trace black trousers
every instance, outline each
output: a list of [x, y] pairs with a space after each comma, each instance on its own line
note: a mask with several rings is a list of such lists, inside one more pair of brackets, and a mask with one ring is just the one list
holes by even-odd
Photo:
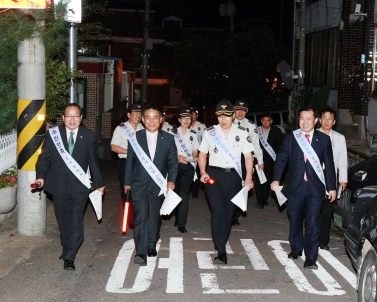
[[322, 205], [320, 221], [320, 244], [327, 245], [329, 244], [330, 240], [330, 232], [332, 216], [334, 208], [335, 202], [330, 202], [330, 200], [326, 198], [325, 198]]
[[176, 180], [176, 184], [175, 191], [182, 199], [181, 203], [176, 207], [175, 212], [175, 217], [178, 227], [185, 227], [187, 222], [187, 218], [189, 201], [189, 197], [190, 189], [194, 176], [195, 170], [193, 166], [189, 163], [188, 164], [184, 164], [178, 163], [178, 172]]
[[215, 181], [215, 184], [211, 185], [209, 184], [205, 184], [205, 190], [210, 207], [211, 213], [211, 231], [213, 240], [218, 252], [226, 253], [225, 247], [229, 237], [232, 225], [232, 222], [237, 206], [232, 203], [231, 200], [242, 188], [241, 179], [236, 171], [226, 172], [223, 170], [218, 170], [208, 165], [207, 172]]
[[117, 162], [119, 179], [120, 185], [121, 199], [123, 202], [126, 198], [126, 196], [124, 192], [124, 186], [125, 172], [126, 162], [126, 158], [119, 158], [118, 156], [118, 160]]
[[200, 177], [200, 172], [199, 165], [197, 165], [196, 170], [196, 171], [198, 178], [197, 180], [192, 182], [191, 188], [191, 192], [193, 196], [198, 196], [199, 194], [201, 183], [199, 179]]
[[60, 231], [60, 238], [63, 249], [63, 259], [74, 261], [78, 250], [84, 239], [84, 210], [88, 197], [89, 189], [87, 193], [73, 195], [69, 193], [61, 197], [53, 196], [53, 204]]
[[264, 172], [267, 180], [265, 183], [261, 184], [258, 176], [256, 171], [255, 170], [253, 174], [254, 176], [255, 191], [257, 202], [261, 204], [266, 204], [267, 201], [270, 194], [270, 185], [272, 181], [273, 167], [265, 165]]

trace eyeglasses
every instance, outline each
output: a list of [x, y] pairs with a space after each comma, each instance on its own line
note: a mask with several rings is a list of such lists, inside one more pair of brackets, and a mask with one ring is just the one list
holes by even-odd
[[70, 118], [77, 119], [81, 117], [80, 115], [65, 115], [65, 118], [70, 119]]

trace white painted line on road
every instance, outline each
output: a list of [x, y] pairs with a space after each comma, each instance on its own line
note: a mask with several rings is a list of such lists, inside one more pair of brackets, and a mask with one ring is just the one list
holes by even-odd
[[220, 289], [217, 281], [217, 277], [216, 274], [208, 273], [200, 273], [201, 277], [203, 292], [203, 294], [258, 294], [278, 294], [281, 292], [277, 289], [225, 289], [227, 290]]
[[357, 280], [356, 275], [355, 273], [351, 271], [345, 266], [336, 258], [328, 251], [319, 249], [319, 255], [329, 263], [335, 270], [339, 272], [339, 274], [343, 276], [349, 283], [354, 289], [357, 289]]
[[263, 258], [259, 251], [255, 245], [252, 239], [240, 239], [243, 246], [247, 254], [252, 265], [255, 270], [269, 270], [269, 268]]
[[311, 270], [319, 279], [324, 285], [327, 289], [327, 291], [320, 291], [313, 288], [303, 274], [296, 264], [293, 260], [288, 258], [287, 255], [282, 246], [282, 244], [289, 244], [289, 241], [275, 240], [267, 242], [273, 249], [273, 251], [276, 257], [285, 268], [285, 270], [299, 290], [305, 292], [321, 295], [333, 296], [338, 295], [342, 295], [347, 294], [336, 281], [317, 261], [318, 270]]
[[182, 238], [176, 237], [170, 237], [170, 251], [169, 258], [160, 258], [158, 268], [168, 269], [166, 293], [184, 293], [183, 282], [183, 249]]
[[213, 239], [211, 238], [193, 238], [193, 240], [204, 241], [210, 241]]
[[[147, 266], [140, 266], [136, 277], [135, 282], [132, 288], [124, 288], [124, 282], [134, 248], [135, 248], [133, 239], [132, 239], [125, 242], [122, 247], [115, 262], [112, 270], [106, 287], [106, 291], [114, 293], [133, 293], [142, 292], [148, 290], [151, 284], [151, 282], [156, 265], [156, 261], [157, 257], [148, 257], [148, 261]], [[156, 246], [156, 250], [159, 251], [160, 244], [160, 240]]]

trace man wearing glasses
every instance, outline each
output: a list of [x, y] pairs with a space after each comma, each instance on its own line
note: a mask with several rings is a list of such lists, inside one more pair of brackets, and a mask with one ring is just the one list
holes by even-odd
[[[337, 180], [342, 191], [346, 190], [348, 175], [348, 162], [346, 141], [344, 135], [337, 132], [332, 129], [336, 122], [336, 112], [333, 108], [329, 107], [322, 110], [320, 121], [321, 126], [318, 130], [330, 136], [332, 145], [335, 169]], [[335, 203], [329, 201], [326, 197], [323, 202], [320, 221], [320, 248], [322, 249], [329, 250], [330, 235], [331, 219]]]
[[[90, 191], [92, 181], [94, 188], [99, 190], [103, 194], [105, 188], [99, 161], [97, 139], [95, 133], [80, 125], [82, 120], [81, 108], [78, 104], [67, 104], [64, 111], [63, 120], [64, 125], [59, 126], [49, 129], [36, 165], [36, 182], [41, 187], [52, 195], [52, 200], [57, 218], [60, 231], [60, 238], [63, 249], [62, 255], [58, 258], [64, 260], [64, 270], [75, 270], [75, 260], [77, 252], [84, 239], [84, 227], [83, 222], [84, 210]], [[89, 169], [90, 170], [91, 182], [89, 179]]]

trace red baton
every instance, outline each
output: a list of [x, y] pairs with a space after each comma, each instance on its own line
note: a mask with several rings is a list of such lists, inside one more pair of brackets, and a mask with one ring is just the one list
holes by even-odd
[[207, 184], [213, 185], [215, 182], [215, 180], [211, 178], [207, 177], [205, 177], [204, 180]]
[[30, 184], [30, 188], [32, 188], [32, 189], [41, 187], [41, 183], [39, 182], [34, 183]]
[[122, 234], [126, 234], [128, 229], [128, 220], [130, 201], [130, 189], [127, 193], [126, 198], [124, 205], [123, 223], [122, 224]]

